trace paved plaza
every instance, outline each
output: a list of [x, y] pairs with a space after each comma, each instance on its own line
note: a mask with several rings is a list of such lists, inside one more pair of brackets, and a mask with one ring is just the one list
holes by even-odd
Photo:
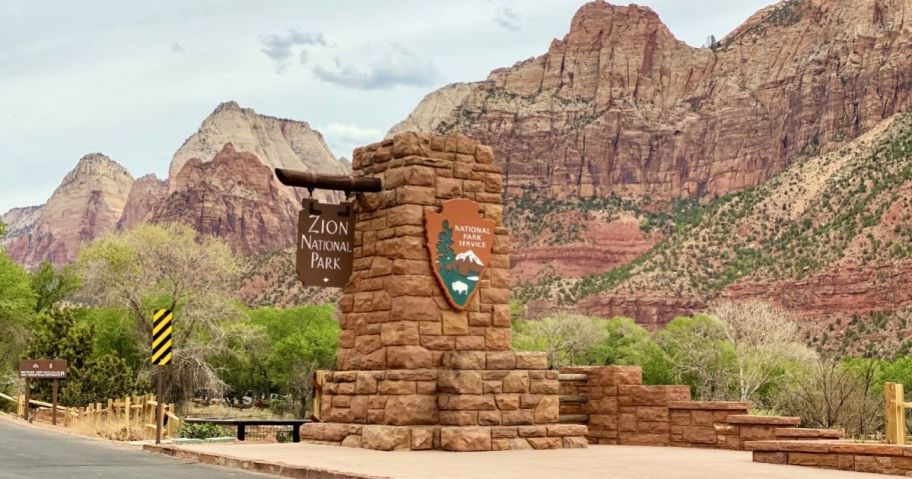
[[438, 451], [386, 452], [363, 449], [307, 444], [182, 445], [182, 449], [243, 459], [341, 472], [350, 477], [410, 479], [464, 479], [469, 478], [488, 479], [582, 479], [586, 478], [611, 479], [725, 479], [840, 479], [885, 477], [880, 475], [790, 466], [771, 465], [751, 462], [751, 452], [684, 448], [621, 446], [591, 446], [585, 449], [456, 453]]

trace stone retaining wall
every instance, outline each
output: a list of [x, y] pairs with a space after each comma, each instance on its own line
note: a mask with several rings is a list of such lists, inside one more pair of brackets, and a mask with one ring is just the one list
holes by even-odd
[[860, 443], [845, 441], [754, 441], [745, 443], [746, 449], [753, 451], [753, 461], [774, 464], [791, 465], [905, 476], [912, 475], [912, 446], [905, 446], [870, 443]]
[[560, 392], [561, 396], [560, 413], [564, 417], [589, 426], [587, 438], [591, 444], [614, 444], [714, 448], [742, 450], [747, 441], [789, 438], [814, 439], [835, 439], [844, 437], [844, 430], [796, 429], [801, 420], [797, 417], [749, 416], [749, 402], [691, 401], [689, 386], [656, 386], [642, 385], [641, 369], [637, 366], [605, 366], [600, 367], [565, 367], [560, 370]]

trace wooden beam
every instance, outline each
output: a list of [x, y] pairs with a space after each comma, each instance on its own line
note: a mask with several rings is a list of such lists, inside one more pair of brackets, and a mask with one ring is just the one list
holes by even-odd
[[313, 189], [322, 189], [351, 192], [380, 192], [382, 189], [382, 182], [379, 178], [369, 177], [353, 177], [346, 175], [328, 175], [317, 173], [300, 171], [280, 168], [276, 168], [274, 173], [283, 185]]

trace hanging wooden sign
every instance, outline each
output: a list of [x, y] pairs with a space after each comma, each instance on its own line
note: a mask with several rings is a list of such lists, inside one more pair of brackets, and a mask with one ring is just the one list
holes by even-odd
[[304, 286], [325, 287], [344, 287], [352, 273], [354, 236], [354, 222], [351, 204], [322, 204], [313, 199], [305, 199], [299, 217], [296, 263], [298, 276]]
[[480, 207], [476, 202], [466, 199], [455, 199], [443, 202], [441, 214], [429, 210], [426, 214], [427, 245], [431, 256], [432, 268], [450, 304], [458, 310], [464, 310], [469, 300], [476, 290], [481, 277], [490, 260], [495, 234], [495, 221], [481, 218], [479, 213]]

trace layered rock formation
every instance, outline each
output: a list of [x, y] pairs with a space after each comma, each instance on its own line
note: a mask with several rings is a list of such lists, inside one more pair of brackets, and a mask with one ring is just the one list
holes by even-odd
[[4, 248], [20, 237], [29, 235], [40, 217], [44, 205], [26, 207], [14, 208], [0, 216], [0, 220], [6, 227], [6, 234], [0, 238], [0, 248]]
[[160, 180], [153, 174], [148, 174], [136, 180], [131, 187], [123, 213], [117, 224], [118, 230], [128, 230], [138, 225], [150, 220], [151, 214], [154, 207], [157, 204], [167, 195], [168, 189], [168, 182], [165, 180]]
[[[186, 163], [193, 158], [207, 161], [215, 156], [226, 143], [231, 143], [236, 150], [252, 153], [268, 168], [286, 168], [330, 174], [347, 174], [349, 170], [346, 165], [335, 158], [320, 133], [314, 130], [305, 122], [277, 118], [259, 114], [251, 109], [243, 108], [233, 101], [220, 104], [203, 122], [198, 131], [188, 138], [172, 157], [169, 178], [175, 178]], [[321, 198], [336, 197], [327, 192], [319, 191], [315, 194]], [[293, 189], [282, 189], [290, 197], [295, 195]], [[175, 192], [173, 184], [168, 191]]]
[[909, 164], [912, 155], [912, 115], [906, 113], [882, 122], [860, 137], [831, 152], [800, 162], [760, 187], [710, 204], [696, 224], [682, 229], [639, 259], [619, 281], [599, 281], [596, 275], [574, 285], [579, 309], [602, 316], [625, 315], [645, 324], [660, 326], [678, 315], [703, 310], [714, 298], [769, 300], [791, 310], [808, 322], [809, 328], [900, 311], [912, 307], [912, 297], [902, 287], [912, 278], [912, 181]]
[[221, 238], [232, 247], [234, 251], [247, 254], [277, 251], [293, 244], [300, 206], [287, 197], [282, 186], [275, 180], [273, 170], [267, 166], [253, 153], [237, 151], [229, 142], [210, 160], [190, 159], [170, 181], [170, 194], [153, 207], [149, 220], [157, 223], [180, 222], [189, 224], [201, 233]]
[[101, 153], [93, 153], [83, 157], [54, 192], [46, 204], [39, 209], [37, 221], [27, 234], [21, 234], [9, 244], [7, 252], [11, 258], [30, 269], [46, 259], [57, 264], [72, 261], [81, 245], [113, 229], [121, 216], [134, 180], [127, 170]]
[[534, 186], [555, 196], [618, 194], [625, 196], [650, 195], [655, 198], [716, 196], [760, 184], [805, 153], [812, 153], [833, 141], [853, 137], [912, 104], [912, 30], [904, 17], [912, 8], [911, 0], [788, 0], [757, 13], [713, 49], [693, 48], [676, 39], [651, 9], [634, 5], [624, 8], [599, 1], [582, 6], [573, 19], [568, 35], [552, 42], [547, 54], [492, 72], [485, 81], [473, 85], [463, 101], [450, 108], [439, 97], [460, 99], [465, 91], [451, 95], [452, 86], [431, 94], [397, 130], [463, 132], [493, 146], [506, 171], [508, 193], [518, 194], [522, 187]]

